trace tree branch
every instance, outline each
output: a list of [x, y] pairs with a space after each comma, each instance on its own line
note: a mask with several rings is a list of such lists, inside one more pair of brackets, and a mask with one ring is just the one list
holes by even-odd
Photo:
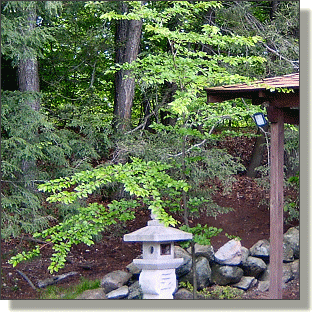
[[[217, 124], [213, 125], [208, 133], [210, 136], [215, 129], [223, 120], [227, 119], [231, 119], [231, 117], [229, 116], [222, 116]], [[185, 150], [185, 154], [189, 152], [195, 148], [202, 146], [205, 142], [206, 144], [207, 139], [205, 139], [201, 141], [201, 142], [190, 147], [189, 149]], [[169, 157], [176, 157], [180, 156], [184, 154], [184, 152], [181, 152], [175, 155], [169, 155]]]

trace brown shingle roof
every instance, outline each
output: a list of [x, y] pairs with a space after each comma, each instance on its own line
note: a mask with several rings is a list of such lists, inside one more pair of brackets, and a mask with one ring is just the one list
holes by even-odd
[[271, 78], [267, 78], [259, 81], [255, 81], [250, 84], [241, 84], [227, 85], [210, 88], [205, 88], [206, 91], [214, 93], [217, 92], [225, 92], [223, 93], [231, 92], [248, 91], [252, 91], [264, 89], [265, 90], [269, 88], [286, 88], [299, 89], [299, 73], [293, 73], [295, 74], [290, 74], [282, 76], [279, 76]]
[[[227, 85], [203, 89], [207, 92], [207, 99], [208, 103], [222, 102], [223, 101], [238, 98], [246, 98], [251, 99], [253, 104], [260, 104], [265, 101], [278, 100], [277, 105], [287, 106], [285, 100], [290, 104], [293, 106], [298, 107], [299, 103], [299, 73], [291, 74], [260, 80], [247, 84], [242, 83], [240, 84]], [[288, 93], [275, 90], [275, 88], [285, 88], [292, 89], [295, 91]], [[293, 97], [294, 101], [289, 102], [288, 99]]]

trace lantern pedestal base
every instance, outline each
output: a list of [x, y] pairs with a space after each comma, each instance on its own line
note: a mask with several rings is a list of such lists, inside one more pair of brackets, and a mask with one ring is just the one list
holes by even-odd
[[165, 270], [142, 270], [139, 279], [139, 283], [143, 292], [143, 299], [173, 299], [173, 294], [176, 290], [177, 286], [177, 282], [176, 278], [175, 269], [167, 269]]

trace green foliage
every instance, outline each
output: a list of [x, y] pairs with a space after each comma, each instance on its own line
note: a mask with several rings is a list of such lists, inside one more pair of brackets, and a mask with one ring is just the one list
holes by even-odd
[[299, 71], [299, 1], [278, 1], [277, 8], [271, 20], [272, 1], [243, 1], [241, 2], [224, 2], [224, 5], [219, 8], [215, 11], [215, 22], [228, 34], [234, 33], [243, 36], [259, 36], [264, 39], [258, 42], [256, 46], [250, 50], [251, 54], [263, 56], [266, 60], [263, 68], [257, 66], [254, 72], [254, 76], [260, 75], [262, 79], [267, 76], [274, 76], [288, 74]]
[[[174, 225], [178, 222], [166, 212], [163, 206], [162, 195], [162, 190], [188, 191], [189, 185], [181, 180], [174, 180], [165, 172], [170, 166], [154, 162], [144, 162], [138, 159], [132, 159], [131, 163], [99, 167], [90, 171], [80, 172], [71, 177], [61, 178], [47, 182], [39, 186], [40, 191], [54, 193], [46, 199], [50, 202], [61, 202], [67, 204], [74, 202], [78, 198], [85, 198], [99, 188], [112, 182], [119, 182], [123, 183], [125, 189], [132, 197], [135, 196], [148, 206], [152, 214], [166, 225]], [[94, 243], [94, 237], [111, 225], [121, 222], [134, 219], [135, 215], [134, 209], [139, 205], [137, 201], [133, 199], [126, 200], [122, 198], [119, 202], [115, 200], [110, 203], [107, 210], [102, 204], [92, 203], [87, 207], [79, 209], [79, 213], [71, 216], [67, 218], [62, 222], [39, 233], [34, 234], [34, 237], [42, 237], [52, 244], [53, 253], [51, 259], [51, 263], [48, 269], [51, 273], [57, 271], [63, 267], [66, 261], [66, 257], [72, 246], [80, 243], [84, 243], [89, 246]], [[22, 261], [40, 254], [39, 246], [34, 250], [27, 253], [21, 253], [11, 258], [9, 262], [15, 266]], [[65, 191], [73, 187], [73, 191]]]
[[231, 240], [233, 239], [234, 240], [241, 241], [241, 238], [238, 236], [232, 235], [228, 235], [230, 234], [225, 233], [225, 236]]
[[[37, 2], [33, 1], [21, 2], [2, 2], [1, 47], [3, 57], [16, 64], [21, 59], [38, 57], [41, 95], [36, 97], [30, 93], [2, 92], [1, 130], [2, 142], [1, 152], [2, 188], [2, 237], [16, 236], [21, 232], [33, 233], [39, 231], [38, 235], [47, 239], [55, 251], [51, 267], [52, 272], [62, 267], [68, 250], [79, 240], [90, 245], [101, 231], [108, 226], [134, 218], [134, 208], [140, 203], [146, 206], [167, 225], [177, 223], [168, 213], [173, 212], [195, 216], [202, 214], [215, 215], [229, 211], [212, 202], [213, 188], [210, 183], [211, 178], [223, 181], [226, 193], [230, 188], [235, 174], [244, 170], [238, 159], [232, 157], [224, 150], [216, 148], [217, 141], [224, 135], [240, 135], [236, 128], [254, 126], [250, 115], [260, 110], [260, 106], [254, 106], [242, 99], [208, 106], [204, 87], [252, 81], [256, 78], [294, 72], [299, 64], [297, 31], [299, 27], [298, 2], [281, 1], [271, 22], [269, 2], [163, 1], [128, 1], [128, 14], [120, 14], [119, 3], [115, 1], [93, 1]], [[112, 127], [115, 72], [121, 69], [129, 69], [135, 77], [136, 86], [131, 125], [134, 127], [120, 137], [113, 135]], [[130, 64], [115, 65], [115, 22], [123, 19], [144, 19], [139, 58]], [[130, 199], [110, 203], [107, 209], [94, 205], [81, 209], [79, 203], [103, 188], [122, 183]], [[295, 176], [298, 163], [297, 133], [286, 138], [286, 152], [289, 156], [285, 166], [288, 178]], [[29, 30], [26, 12], [31, 9], [36, 11], [37, 27]], [[198, 241], [207, 241], [214, 230], [199, 228]], [[41, 98], [42, 109], [37, 112], [28, 107], [28, 102], [35, 98]], [[40, 186], [42, 191], [51, 193], [47, 200], [53, 203], [44, 206], [43, 195], [36, 192], [37, 184], [48, 181]], [[14, 264], [38, 254], [37, 248], [32, 252], [18, 255]], [[65, 221], [42, 232], [50, 220], [58, 218]], [[298, 202], [289, 199], [287, 210], [297, 209]], [[124, 165], [114, 165], [118, 159], [134, 159]], [[92, 169], [100, 161], [110, 164]]]
[[179, 284], [179, 288], [185, 288], [191, 292], [193, 292], [193, 286], [189, 281], [183, 282], [185, 281], [180, 281]]
[[[98, 167], [89, 171], [85, 171], [77, 173], [71, 177], [61, 178], [50, 181], [39, 186], [39, 190], [53, 194], [46, 199], [50, 202], [61, 202], [67, 204], [74, 202], [77, 199], [85, 198], [98, 189], [113, 182], [118, 182], [123, 183], [126, 192], [143, 200], [154, 215], [166, 225], [175, 225], [176, 221], [166, 213], [163, 207], [161, 196], [162, 190], [189, 191], [189, 185], [185, 182], [181, 180], [173, 180], [165, 171], [171, 166], [156, 162], [144, 162], [138, 159], [133, 158], [131, 163], [105, 166]], [[73, 191], [69, 191], [63, 190], [75, 186]]]
[[[288, 190], [292, 191], [289, 196], [285, 196], [284, 201], [284, 212], [288, 213], [287, 221], [299, 219], [299, 201], [300, 203], [299, 194], [299, 179], [299, 132], [295, 126], [285, 125], [285, 129], [284, 154], [285, 154], [284, 161], [284, 187]], [[268, 166], [258, 167], [257, 170], [260, 176], [257, 180], [259, 184], [263, 187], [267, 194], [270, 190], [270, 183], [269, 179], [270, 169]], [[264, 204], [268, 205], [270, 204], [263, 199]]]
[[35, 94], [27, 92], [15, 92], [4, 91], [1, 98], [1, 148], [2, 210], [2, 237], [17, 236], [22, 232], [33, 233], [46, 227], [49, 221], [55, 218], [51, 215], [46, 213], [42, 205], [43, 197], [36, 192], [36, 185], [49, 178], [54, 178], [58, 176], [73, 173], [78, 170], [90, 169], [89, 160], [99, 157], [94, 148], [79, 135], [71, 131], [57, 131], [53, 125], [42, 112], [35, 111], [28, 105], [28, 101], [33, 98]]
[[[183, 231], [188, 232], [193, 234], [193, 241], [196, 243], [203, 245], [210, 245], [211, 243], [211, 238], [218, 235], [223, 230], [220, 228], [218, 228], [210, 226], [197, 224], [195, 227], [189, 227], [185, 225], [184, 225], [179, 228]], [[190, 245], [190, 241], [186, 241], [188, 242], [183, 243], [183, 247], [189, 247]]]
[[[11, 58], [14, 64], [17, 65], [19, 61], [37, 57], [42, 55], [45, 44], [54, 40], [50, 28], [30, 28], [31, 24], [36, 23], [36, 21], [31, 21], [26, 18], [31, 15], [30, 13], [34, 14], [34, 18], [37, 19], [41, 9], [41, 5], [39, 5], [38, 1], [8, 1], [2, 4], [1, 25], [1, 53]], [[53, 2], [48, 0], [43, 8], [47, 13], [56, 14], [57, 10], [62, 6], [60, 1]]]
[[232, 299], [240, 299], [242, 294], [243, 294], [243, 290], [229, 286], [220, 286], [216, 285], [211, 289], [205, 288], [199, 293], [202, 295], [207, 299], [229, 300]]
[[[118, 221], [125, 221], [134, 219], [135, 217], [133, 210], [138, 205], [136, 201], [132, 200], [128, 201], [122, 200], [118, 202], [114, 200], [113, 202], [109, 204], [107, 209], [102, 205], [95, 203], [90, 204], [88, 207], [80, 208], [78, 213], [72, 216], [67, 218], [62, 222], [39, 233], [33, 235], [35, 238], [40, 237], [44, 239], [51, 244], [54, 251], [51, 258], [51, 263], [48, 268], [51, 273], [55, 272], [64, 267], [66, 257], [71, 249], [72, 246], [81, 243], [83, 243], [89, 246], [94, 244], [94, 237], [108, 228], [108, 226], [118, 223]], [[32, 258], [40, 254], [40, 247], [38, 246], [28, 253], [24, 252], [18, 254], [10, 259], [9, 261], [14, 267], [21, 262]]]
[[[235, 288], [228, 286], [220, 286], [216, 285], [214, 286], [209, 288], [205, 288], [199, 291], [197, 291], [197, 293], [200, 297], [204, 299], [223, 300], [236, 299], [240, 299], [242, 294], [243, 294], [243, 290], [236, 288]], [[193, 286], [189, 281], [185, 282], [181, 281], [180, 283], [179, 281], [179, 288], [185, 288], [191, 292], [193, 292]]]

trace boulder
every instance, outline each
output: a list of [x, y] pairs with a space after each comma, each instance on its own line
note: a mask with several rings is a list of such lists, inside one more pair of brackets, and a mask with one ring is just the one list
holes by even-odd
[[129, 290], [128, 286], [123, 286], [119, 288], [108, 293], [106, 296], [107, 299], [122, 299], [126, 298], [129, 294]]
[[257, 290], [263, 292], [265, 292], [269, 290], [270, 283], [267, 279], [266, 281], [259, 281], [258, 283]]
[[[136, 266], [132, 261], [131, 263], [126, 266], [127, 271], [133, 275], [136, 279], [138, 279], [140, 272], [141, 274], [141, 269]], [[141, 258], [139, 257], [135, 258], [137, 259]]]
[[[294, 274], [292, 268], [292, 264], [290, 263], [283, 263], [283, 274], [282, 279], [283, 283], [286, 283], [294, 279]], [[266, 269], [266, 270], [263, 271], [259, 277], [259, 280], [262, 282], [269, 281], [270, 279], [270, 265], [268, 265]]]
[[99, 289], [87, 290], [85, 291], [75, 298], [76, 299], [85, 300], [87, 299], [92, 300], [90, 299], [98, 300], [107, 299], [105, 294], [103, 288], [97, 288]]
[[300, 274], [299, 272], [300, 268], [300, 264], [298, 259], [290, 263], [287, 264], [290, 265], [292, 272], [294, 278], [297, 279], [298, 279]]
[[294, 257], [295, 259], [299, 259], [299, 255], [300, 251], [299, 246], [299, 231], [297, 228], [293, 227], [289, 229], [288, 230], [284, 235], [284, 241], [292, 248]]
[[180, 288], [174, 295], [174, 299], [179, 300], [192, 300], [193, 298], [193, 293], [192, 293], [188, 290], [185, 288]]
[[284, 284], [289, 282], [290, 281], [294, 279], [294, 276], [290, 265], [286, 264], [283, 264], [283, 273], [282, 280]]
[[142, 290], [138, 281], [135, 281], [129, 288], [129, 293], [127, 297], [128, 300], [143, 299], [143, 294]]
[[103, 277], [101, 281], [101, 286], [106, 294], [121, 287], [128, 282], [132, 275], [131, 273], [125, 271], [119, 270], [108, 273], [108, 274]]
[[241, 258], [240, 265], [241, 265], [246, 261], [250, 254], [249, 249], [246, 248], [242, 246], [241, 249]]
[[[200, 257], [196, 259], [196, 272], [197, 290], [201, 290], [211, 284], [211, 270], [210, 265], [208, 261], [205, 257]], [[180, 277], [180, 281], [185, 282], [193, 283], [193, 273], [191, 270], [189, 273], [181, 278]]]
[[258, 279], [261, 281], [269, 281], [270, 277], [270, 269], [268, 264], [267, 267], [259, 276]]
[[235, 240], [231, 240], [226, 243], [226, 244], [219, 248], [215, 255], [215, 262], [216, 262], [221, 265], [239, 265], [241, 261], [242, 254], [241, 249], [241, 245], [240, 241]]
[[240, 267], [234, 266], [222, 266], [217, 264], [212, 267], [212, 276], [211, 281], [219, 285], [224, 285], [238, 283], [241, 279], [243, 275], [243, 271]]
[[270, 243], [268, 240], [264, 239], [262, 240], [260, 240], [251, 247], [249, 251], [251, 256], [259, 258], [264, 260], [265, 261], [269, 261], [270, 251]]
[[178, 279], [179, 279], [190, 272], [192, 267], [192, 258], [190, 254], [185, 250], [182, 248], [178, 246], [174, 246], [174, 257], [177, 258], [183, 258], [183, 262], [176, 270], [176, 275]]
[[[195, 257], [197, 258], [201, 256], [206, 257], [209, 262], [210, 266], [211, 265], [215, 262], [214, 248], [210, 245], [201, 245], [197, 243], [196, 242], [194, 246], [195, 248]], [[187, 250], [187, 251], [190, 255], [192, 254], [192, 250], [190, 246]]]
[[243, 276], [238, 283], [233, 284], [233, 288], [234, 287], [244, 290], [247, 290], [252, 287], [257, 283], [257, 279], [254, 278], [256, 277], [251, 277]]
[[285, 241], [283, 243], [283, 262], [288, 262], [286, 263], [294, 261], [294, 253], [290, 245]]
[[267, 265], [266, 264], [262, 259], [255, 257], [249, 256], [246, 261], [242, 264], [242, 266], [244, 273], [245, 276], [251, 276], [257, 278], [267, 269]]
[[211, 284], [211, 270], [209, 262], [206, 257], [201, 256], [200, 257], [196, 259], [196, 269], [197, 289], [200, 290], [201, 290]]

